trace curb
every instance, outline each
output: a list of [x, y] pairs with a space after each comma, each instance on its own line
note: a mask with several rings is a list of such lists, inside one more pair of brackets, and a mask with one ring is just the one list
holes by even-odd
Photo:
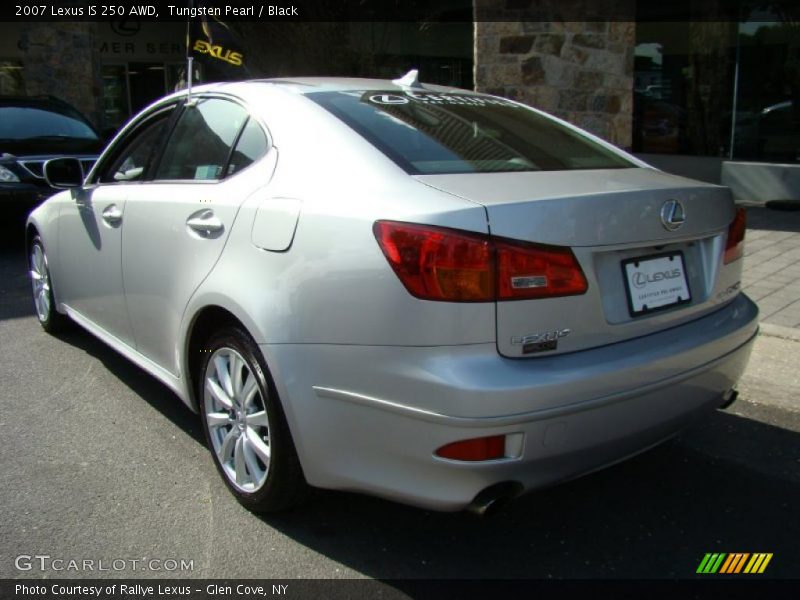
[[800, 329], [776, 325], [768, 323], [760, 323], [760, 335], [779, 338], [793, 341], [800, 342]]

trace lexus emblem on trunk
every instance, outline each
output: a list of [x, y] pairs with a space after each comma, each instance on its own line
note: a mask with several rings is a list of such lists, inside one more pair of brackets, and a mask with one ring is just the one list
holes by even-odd
[[662, 223], [667, 230], [673, 231], [678, 229], [685, 223], [685, 212], [682, 203], [676, 200], [668, 200], [663, 204], [660, 214]]

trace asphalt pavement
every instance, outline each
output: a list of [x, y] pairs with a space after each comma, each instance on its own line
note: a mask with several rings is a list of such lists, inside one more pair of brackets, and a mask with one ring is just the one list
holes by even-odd
[[[520, 498], [494, 517], [482, 519], [463, 513], [437, 514], [355, 494], [320, 491], [303, 508], [278, 516], [257, 517], [240, 508], [222, 483], [205, 448], [199, 421], [169, 390], [80, 329], [59, 338], [44, 334], [33, 315], [20, 239], [4, 237], [0, 258], [0, 456], [0, 577], [123, 577], [378, 578], [691, 578], [706, 552], [773, 552], [766, 576], [786, 579], [800, 577], [800, 383], [798, 376], [800, 342], [787, 327], [760, 336], [738, 400], [731, 409], [706, 415], [677, 438], [635, 458], [592, 475]], [[126, 561], [124, 569], [95, 572], [43, 569], [17, 557], [40, 555], [55, 559], [103, 562]], [[166, 572], [170, 560], [191, 562], [191, 568]], [[140, 570], [152, 558], [161, 570]]]

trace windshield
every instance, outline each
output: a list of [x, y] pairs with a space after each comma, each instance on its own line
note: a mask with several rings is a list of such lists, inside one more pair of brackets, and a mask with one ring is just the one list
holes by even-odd
[[88, 124], [82, 120], [78, 114], [70, 114], [69, 110], [57, 111], [48, 108], [27, 106], [0, 106], [0, 139], [17, 141], [32, 140], [43, 138], [54, 139], [61, 138], [97, 141], [99, 137]]
[[382, 91], [310, 92], [307, 97], [323, 107], [350, 126], [410, 174], [427, 174], [627, 168], [636, 166], [594, 141], [522, 105], [500, 98], [472, 94]]

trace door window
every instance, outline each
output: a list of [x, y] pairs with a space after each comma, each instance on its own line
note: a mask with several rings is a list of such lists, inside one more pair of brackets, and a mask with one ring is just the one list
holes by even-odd
[[234, 144], [241, 129], [248, 117], [246, 110], [239, 105], [226, 100], [213, 98], [199, 100], [196, 104], [187, 106], [180, 118], [167, 144], [155, 176], [156, 180], [217, 180], [224, 177], [224, 170]]
[[169, 109], [142, 126], [136, 131], [132, 133], [129, 142], [123, 142], [124, 146], [120, 152], [112, 159], [109, 167], [100, 169], [100, 177], [99, 181], [103, 183], [139, 181], [143, 178], [151, 157], [163, 138], [173, 109]]

